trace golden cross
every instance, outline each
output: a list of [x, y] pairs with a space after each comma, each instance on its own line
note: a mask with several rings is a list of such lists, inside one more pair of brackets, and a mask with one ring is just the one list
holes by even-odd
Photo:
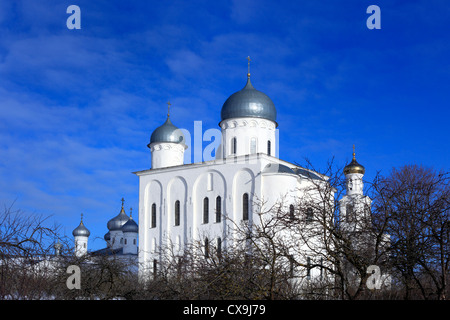
[[247, 57], [248, 63], [248, 77], [250, 77], [250, 62], [251, 60], [249, 56]]
[[169, 100], [167, 103], [168, 107], [168, 113], [167, 115], [169, 118], [170, 114], [170, 108], [171, 104]]
[[353, 159], [355, 159], [355, 146], [353, 143]]
[[123, 196], [121, 200], [122, 204], [122, 209], [124, 204], [124, 199]]
[[83, 213], [81, 213], [81, 223], [83, 219]]

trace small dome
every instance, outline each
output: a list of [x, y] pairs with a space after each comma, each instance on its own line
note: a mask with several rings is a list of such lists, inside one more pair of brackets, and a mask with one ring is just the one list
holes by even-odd
[[184, 144], [185, 140], [182, 131], [174, 125], [173, 125], [168, 116], [166, 122], [162, 125], [154, 130], [151, 136], [148, 146], [149, 148], [152, 143], [159, 142], [164, 142], [179, 143]]
[[120, 213], [115, 217], [108, 221], [107, 226], [108, 230], [111, 231], [119, 231], [124, 224], [129, 220], [129, 218], [125, 212], [123, 206], [123, 202], [124, 200], [122, 198], [122, 207]]
[[126, 233], [129, 232], [138, 233], [138, 226], [131, 216], [128, 221], [121, 227], [122, 232]]
[[107, 241], [109, 241], [111, 238], [109, 230], [104, 236], [104, 240]]
[[72, 233], [74, 237], [79, 236], [89, 237], [90, 236], [90, 232], [84, 225], [82, 221], [81, 221], [78, 227], [74, 229]]
[[353, 152], [353, 158], [351, 162], [348, 165], [344, 167], [344, 173], [345, 175], [353, 173], [365, 174], [365, 170], [364, 166], [363, 166], [356, 161], [355, 152]]
[[277, 114], [275, 106], [272, 100], [264, 93], [255, 89], [250, 82], [250, 76], [248, 79], [246, 86], [241, 90], [231, 95], [224, 103], [221, 110], [221, 120], [233, 118], [250, 117], [261, 118], [270, 120], [276, 122], [276, 116]]

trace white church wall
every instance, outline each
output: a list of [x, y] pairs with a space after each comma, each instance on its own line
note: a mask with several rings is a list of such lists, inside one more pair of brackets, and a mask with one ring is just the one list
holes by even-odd
[[[222, 130], [222, 151], [217, 154], [223, 157], [234, 156], [234, 155], [239, 156], [249, 154], [264, 153], [268, 154], [268, 141], [270, 141], [270, 155], [274, 156], [278, 156], [278, 146], [276, 134], [276, 125], [273, 121], [257, 118], [234, 118], [225, 120], [220, 123]], [[236, 153], [233, 152], [233, 139], [236, 138]]]

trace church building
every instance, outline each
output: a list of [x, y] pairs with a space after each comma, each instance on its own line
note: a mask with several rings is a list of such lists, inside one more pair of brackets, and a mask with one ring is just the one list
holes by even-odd
[[[213, 247], [218, 251], [227, 250], [237, 238], [236, 225], [261, 223], [259, 212], [278, 206], [292, 217], [302, 215], [306, 222], [312, 219], [314, 212], [310, 207], [303, 214], [294, 210], [301, 198], [315, 201], [324, 201], [319, 195], [321, 186], [326, 187], [329, 177], [278, 158], [277, 121], [277, 110], [272, 100], [264, 93], [254, 88], [248, 71], [245, 87], [228, 97], [222, 106], [219, 125], [221, 132], [220, 146], [215, 153], [215, 160], [184, 164], [184, 153], [187, 148], [182, 130], [173, 124], [168, 113], [165, 122], [152, 132], [148, 146], [151, 152], [151, 168], [134, 173], [139, 177], [139, 225], [124, 212], [123, 203], [119, 214], [107, 222], [108, 231], [105, 235], [106, 248], [93, 252], [92, 255], [105, 254], [127, 257], [131, 257], [139, 269], [140, 276], [146, 278], [157, 272], [157, 268], [163, 261], [164, 250], [169, 249], [175, 255], [182, 255], [184, 250], [192, 243], [201, 244], [203, 254], [207, 257], [209, 248]], [[347, 185], [347, 194], [339, 201], [341, 225], [349, 231], [358, 230], [359, 212], [371, 212], [361, 209], [371, 205], [371, 199], [363, 194], [363, 176], [366, 169], [357, 162], [353, 151], [353, 159], [344, 169]], [[87, 253], [88, 238], [90, 233], [81, 220], [80, 224], [73, 232], [75, 240], [75, 255], [81, 256]], [[308, 270], [308, 278], [319, 276], [319, 270]], [[333, 190], [325, 201], [333, 202], [334, 194]], [[320, 248], [320, 239], [308, 238], [311, 242], [315, 241]], [[311, 247], [299, 241], [300, 249]]]
[[[243, 222], [258, 223], [255, 214], [262, 208], [257, 204], [262, 202], [267, 209], [281, 202], [287, 212], [292, 211], [297, 200], [309, 193], [314, 198], [313, 185], [326, 184], [327, 177], [278, 158], [277, 124], [277, 110], [272, 100], [264, 93], [255, 89], [248, 72], [246, 85], [240, 90], [232, 94], [223, 104], [220, 115], [221, 143], [214, 160], [195, 163], [183, 164], [184, 154], [187, 147], [182, 131], [172, 123], [169, 113], [164, 123], [153, 131], [148, 146], [151, 152], [151, 169], [135, 172], [139, 179], [139, 266], [141, 275], [144, 276], [157, 271], [157, 265], [161, 262], [164, 248], [170, 247], [174, 253], [182, 254], [186, 246], [194, 242], [202, 244], [206, 255], [209, 247], [213, 246], [218, 250], [226, 250], [235, 237], [234, 224]], [[352, 172], [347, 176], [355, 185], [355, 190], [349, 189], [350, 193], [344, 202], [350, 204], [355, 195], [362, 191], [362, 172]]]

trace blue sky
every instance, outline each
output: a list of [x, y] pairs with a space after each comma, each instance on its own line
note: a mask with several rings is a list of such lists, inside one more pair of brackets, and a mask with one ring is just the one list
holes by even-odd
[[[43, 214], [63, 226], [63, 232], [70, 236], [83, 213], [86, 226], [91, 230], [90, 248], [103, 248], [102, 236], [107, 232], [106, 222], [120, 212], [120, 199], [124, 196], [126, 211], [133, 207], [137, 219], [138, 197], [138, 178], [132, 172], [150, 168], [150, 151], [146, 146], [153, 130], [164, 122], [168, 100], [172, 102], [171, 119], [175, 125], [193, 131], [194, 121], [202, 121], [203, 130], [218, 128], [221, 106], [227, 97], [246, 85], [247, 55], [251, 57], [252, 85], [272, 98], [277, 108], [280, 140], [280, 158], [301, 165], [307, 157], [317, 168], [323, 168], [333, 156], [337, 165], [343, 166], [351, 160], [352, 144], [356, 145], [358, 161], [366, 167], [366, 177], [369, 181], [377, 171], [387, 174], [391, 168], [413, 163], [448, 170], [450, 157], [449, 129], [450, 67], [450, 3], [446, 0], [343, 0], [268, 1], [262, 0], [216, 1], [49, 1], [5, 1], [0, 2], [0, 159], [0, 204], [30, 213]], [[66, 8], [73, 3], [81, 8], [81, 30], [68, 30]], [[381, 8], [381, 30], [368, 30], [366, 8], [373, 3]]]

